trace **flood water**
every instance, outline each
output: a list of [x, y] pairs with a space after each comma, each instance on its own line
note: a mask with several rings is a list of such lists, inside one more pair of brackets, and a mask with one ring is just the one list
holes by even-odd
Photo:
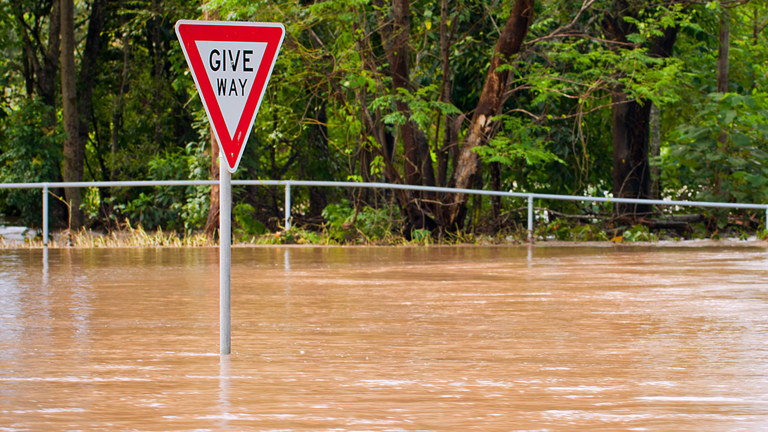
[[189, 431], [594, 431], [755, 431], [768, 429], [768, 250], [764, 248], [607, 247], [584, 248], [520, 247], [316, 248], [234, 248], [232, 275], [232, 356], [219, 356], [218, 249], [102, 249], [0, 250], [0, 431], [80, 430]]

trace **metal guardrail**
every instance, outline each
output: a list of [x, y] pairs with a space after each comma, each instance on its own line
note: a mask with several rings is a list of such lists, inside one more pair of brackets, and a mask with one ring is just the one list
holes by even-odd
[[[476, 195], [510, 197], [527, 199], [527, 226], [529, 239], [532, 238], [534, 219], [533, 199], [548, 200], [579, 201], [676, 206], [764, 210], [766, 218], [766, 224], [768, 228], [768, 204], [730, 203], [675, 200], [662, 200], [598, 197], [498, 191], [407, 185], [375, 182], [371, 183], [327, 181], [281, 180], [231, 180], [232, 185], [265, 186], [283, 186], [285, 190], [285, 229], [291, 229], [291, 186], [338, 187], [405, 190]], [[194, 186], [219, 185], [219, 180], [159, 180], [157, 181], [119, 181], [20, 183], [0, 183], [0, 189], [42, 189], [42, 199], [43, 209], [42, 214], [43, 241], [46, 246], [48, 242], [48, 193], [50, 188], [120, 187]]]

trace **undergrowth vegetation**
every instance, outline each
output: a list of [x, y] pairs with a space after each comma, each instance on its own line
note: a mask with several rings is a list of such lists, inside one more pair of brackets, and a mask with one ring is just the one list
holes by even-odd
[[[388, 246], [429, 245], [515, 245], [529, 242], [529, 233], [521, 220], [505, 219], [502, 227], [490, 220], [454, 232], [420, 229], [406, 230], [403, 216], [396, 205], [386, 205], [376, 208], [362, 205], [358, 206], [345, 200], [326, 206], [322, 213], [322, 222], [318, 224], [298, 223], [287, 229], [270, 230], [255, 217], [255, 210], [250, 204], [238, 204], [233, 208], [233, 245], [384, 245]], [[764, 223], [758, 223], [758, 215], [753, 213], [739, 215], [685, 215], [687, 222], [679, 220], [674, 224], [662, 219], [647, 219], [644, 224], [623, 225], [607, 216], [575, 217], [547, 215], [545, 210], [538, 209], [532, 236], [533, 243], [544, 243], [553, 241], [629, 243], [707, 239], [767, 240], [768, 236]], [[218, 239], [198, 232], [181, 230], [146, 229], [140, 224], [134, 227], [127, 220], [115, 229], [102, 232], [89, 229], [59, 231], [49, 239], [49, 247], [202, 247], [218, 245]], [[23, 243], [6, 240], [0, 234], [0, 248], [19, 247], [41, 247], [43, 242], [39, 232], [36, 237], [27, 239]]]

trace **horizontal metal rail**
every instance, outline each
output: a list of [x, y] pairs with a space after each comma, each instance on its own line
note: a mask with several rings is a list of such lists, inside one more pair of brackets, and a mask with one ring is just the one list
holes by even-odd
[[[403, 190], [521, 198], [527, 199], [528, 209], [528, 235], [530, 240], [533, 234], [533, 199], [616, 203], [715, 208], [764, 210], [766, 219], [766, 226], [768, 226], [768, 204], [710, 202], [700, 201], [642, 199], [565, 195], [502, 191], [496, 191], [439, 187], [396, 184], [376, 182], [367, 183], [356, 182], [291, 180], [231, 180], [232, 185], [261, 186], [281, 186], [285, 188], [285, 229], [291, 229], [291, 186], [364, 188]], [[0, 189], [43, 189], [43, 211], [42, 220], [44, 245], [48, 243], [48, 192], [50, 188], [122, 187], [198, 186], [210, 186], [219, 184], [219, 180], [148, 180], [144, 181], [117, 181], [71, 182], [15, 183], [0, 183]]]

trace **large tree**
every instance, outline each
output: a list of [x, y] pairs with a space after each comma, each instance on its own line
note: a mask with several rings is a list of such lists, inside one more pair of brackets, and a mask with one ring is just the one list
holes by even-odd
[[[95, 81], [101, 62], [100, 55], [104, 46], [110, 41], [103, 31], [109, 10], [107, 8], [107, 0], [93, 0], [90, 6], [90, 12], [88, 16], [88, 25], [80, 63], [80, 68], [76, 80], [76, 89], [78, 101], [77, 109], [79, 120], [79, 141], [83, 147], [88, 140], [90, 133], [94, 128], [93, 92], [96, 86]], [[104, 177], [108, 179], [108, 173], [104, 171]]]
[[[618, 84], [611, 91], [612, 105], [613, 181], [613, 196], [623, 198], [637, 198], [652, 199], [649, 157], [650, 122], [652, 101], [629, 96], [624, 85]], [[613, 12], [607, 15], [604, 21], [606, 31], [620, 49], [647, 49], [649, 56], [659, 58], [671, 57], [678, 30], [677, 26], [669, 26], [662, 29], [661, 34], [652, 38], [640, 46], [630, 43], [629, 36], [639, 31], [636, 24], [641, 9], [636, 3], [628, 0], [615, 0]], [[622, 204], [615, 205], [616, 215], [620, 217], [628, 216], [632, 218], [651, 212], [651, 207], [644, 204]]]
[[[62, 171], [62, 177], [65, 182], [77, 182], [82, 181], [84, 161], [84, 149], [80, 136], [76, 85], [77, 75], [75, 67], [74, 7], [74, 0], [61, 0], [61, 67], [62, 109], [65, 131], [68, 135], [63, 148], [64, 161]], [[80, 188], [70, 187], [65, 189], [65, 196], [69, 206], [70, 214], [70, 227], [79, 229], [83, 224], [83, 215], [81, 210], [82, 198]]]
[[[487, 143], [493, 135], [495, 124], [493, 118], [498, 114], [506, 99], [509, 81], [512, 71], [508, 66], [519, 52], [527, 34], [533, 18], [534, 8], [534, 0], [515, 0], [509, 16], [498, 38], [478, 103], [473, 112], [466, 136], [462, 142], [458, 163], [451, 180], [451, 186], [458, 188], [469, 188], [480, 171], [480, 159], [475, 149]], [[454, 227], [462, 224], [467, 201], [466, 194], [455, 194], [446, 198], [449, 204], [443, 213], [441, 222], [443, 226]]]

